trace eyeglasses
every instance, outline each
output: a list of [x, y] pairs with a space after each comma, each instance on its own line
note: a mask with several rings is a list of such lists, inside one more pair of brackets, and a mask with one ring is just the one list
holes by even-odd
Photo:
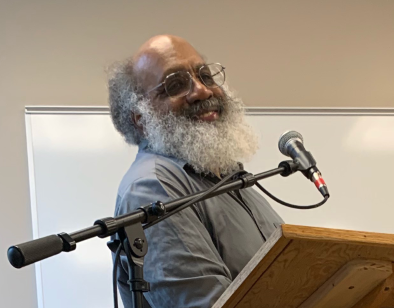
[[[187, 71], [180, 71], [168, 75], [163, 82], [147, 92], [149, 93], [164, 85], [165, 90], [168, 96], [175, 98], [186, 96], [190, 93], [192, 87], [193, 79], [192, 75]], [[199, 68], [198, 73], [199, 78], [204, 85], [208, 88], [215, 88], [219, 87], [223, 85], [225, 81], [225, 67], [218, 63], [213, 63], [204, 65]]]

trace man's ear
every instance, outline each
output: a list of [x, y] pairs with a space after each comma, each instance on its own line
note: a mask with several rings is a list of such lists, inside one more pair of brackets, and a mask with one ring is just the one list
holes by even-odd
[[133, 112], [131, 112], [130, 117], [131, 115], [131, 119], [136, 128], [141, 131], [143, 130], [143, 127], [140, 120], [141, 120], [141, 115], [139, 114], [137, 114]]

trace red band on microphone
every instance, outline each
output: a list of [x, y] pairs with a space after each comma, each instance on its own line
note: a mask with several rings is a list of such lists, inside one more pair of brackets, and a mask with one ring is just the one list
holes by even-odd
[[319, 189], [320, 186], [322, 185], [326, 185], [326, 184], [323, 178], [320, 178], [318, 179], [314, 182], [315, 186]]

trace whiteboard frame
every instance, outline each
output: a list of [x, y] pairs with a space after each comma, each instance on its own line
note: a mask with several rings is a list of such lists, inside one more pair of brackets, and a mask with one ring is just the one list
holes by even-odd
[[[36, 194], [35, 175], [34, 161], [33, 142], [31, 124], [31, 115], [27, 113], [25, 115], [25, 122], [27, 147], [28, 169], [29, 180], [30, 200], [31, 205], [32, 227], [33, 239], [37, 239], [39, 234], [38, 214]], [[42, 273], [41, 262], [35, 262], [35, 271], [37, 299], [38, 308], [44, 308], [43, 284], [42, 277]]]
[[[245, 112], [249, 115], [298, 115], [316, 115], [327, 116], [332, 115], [339, 116], [337, 115], [349, 116], [370, 115], [368, 116], [377, 115], [382, 116], [386, 115], [390, 116], [394, 115], [394, 108], [366, 108], [344, 107], [338, 108], [332, 107], [322, 107], [318, 108], [312, 107], [245, 107]], [[110, 112], [108, 106], [25, 106], [25, 114], [109, 114]]]
[[[26, 133], [28, 168], [30, 193], [32, 223], [33, 238], [37, 240], [39, 232], [35, 179], [34, 160], [32, 132], [31, 125], [31, 116], [35, 114], [110, 114], [109, 106], [25, 106], [25, 113]], [[246, 114], [254, 116], [281, 116], [285, 115], [292, 116], [358, 116], [362, 115], [367, 116], [394, 116], [394, 108], [355, 108], [351, 107], [347, 108], [334, 108], [294, 107], [245, 107]], [[36, 284], [38, 308], [44, 308], [44, 300], [41, 262], [35, 262]]]

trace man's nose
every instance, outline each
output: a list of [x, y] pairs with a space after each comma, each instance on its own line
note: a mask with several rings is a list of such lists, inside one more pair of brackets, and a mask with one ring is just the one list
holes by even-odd
[[192, 104], [199, 101], [204, 100], [211, 98], [213, 94], [212, 90], [204, 85], [199, 78], [193, 77], [192, 80], [191, 90], [187, 96], [187, 100], [189, 104]]

